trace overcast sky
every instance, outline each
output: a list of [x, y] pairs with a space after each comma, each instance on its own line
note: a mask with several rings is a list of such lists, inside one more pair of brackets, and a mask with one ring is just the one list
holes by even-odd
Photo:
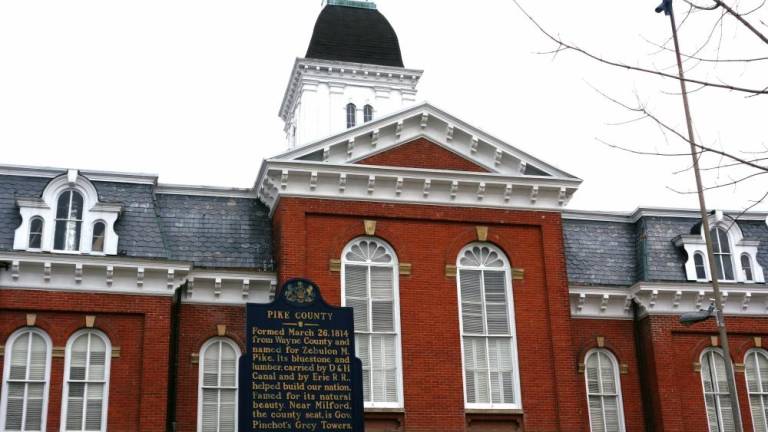
[[[285, 147], [282, 125], [277, 113], [294, 59], [304, 55], [321, 5], [319, 0], [274, 1], [208, 0], [60, 1], [0, 1], [0, 163], [150, 173], [158, 174], [162, 183], [251, 187], [262, 159], [280, 153]], [[628, 211], [640, 206], [696, 207], [694, 196], [675, 193], [668, 189], [690, 190], [694, 186], [692, 172], [674, 173], [689, 166], [690, 157], [643, 157], [607, 147], [600, 140], [641, 150], [680, 153], [688, 151], [687, 145], [671, 137], [665, 139], [657, 126], [646, 121], [615, 125], [637, 117], [602, 97], [592, 87], [631, 104], [638, 99], [673, 126], [685, 131], [676, 82], [606, 67], [569, 51], [554, 56], [536, 54], [555, 48], [509, 1], [381, 0], [376, 3], [398, 33], [406, 67], [425, 69], [418, 97], [584, 180], [569, 208]], [[649, 41], [663, 43], [670, 33], [669, 20], [653, 12], [656, 0], [521, 1], [542, 24], [565, 39], [608, 58], [675, 72], [672, 54], [658, 51]], [[696, 130], [703, 143], [751, 158], [760, 157], [744, 152], [765, 150], [768, 127], [768, 96], [745, 98], [743, 94], [705, 89], [691, 95]], [[722, 57], [765, 56], [768, 50], [726, 16], [701, 55], [715, 55], [718, 46]], [[688, 76], [763, 88], [768, 71], [761, 63], [693, 67]], [[741, 209], [768, 191], [768, 177], [756, 176], [750, 181], [708, 193], [710, 208]], [[707, 39], [716, 15], [699, 13], [680, 30], [684, 46], [692, 47]], [[742, 170], [708, 171], [710, 184], [754, 171]], [[749, 16], [750, 20], [768, 22], [766, 10]], [[753, 3], [741, 1], [745, 10]]]

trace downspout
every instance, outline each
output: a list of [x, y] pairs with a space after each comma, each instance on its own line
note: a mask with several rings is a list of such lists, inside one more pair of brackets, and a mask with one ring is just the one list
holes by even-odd
[[168, 373], [168, 379], [166, 419], [166, 432], [175, 432], [177, 428], [176, 419], [177, 392], [179, 357], [180, 315], [182, 300], [187, 290], [187, 281], [175, 289], [171, 306], [170, 317], [170, 327]]

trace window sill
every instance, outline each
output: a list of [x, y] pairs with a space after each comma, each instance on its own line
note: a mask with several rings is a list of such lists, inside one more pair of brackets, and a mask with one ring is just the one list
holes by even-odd
[[365, 413], [403, 413], [405, 412], [404, 408], [400, 407], [396, 408], [371, 407], [370, 407], [363, 408]]
[[519, 415], [524, 414], [524, 410], [520, 408], [501, 408], [503, 409], [495, 408], [467, 408], [465, 410], [465, 414], [470, 415]]

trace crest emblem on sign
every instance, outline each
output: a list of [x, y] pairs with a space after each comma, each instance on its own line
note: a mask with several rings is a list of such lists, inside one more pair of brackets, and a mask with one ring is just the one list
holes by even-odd
[[291, 283], [287, 283], [284, 287], [284, 297], [289, 302], [298, 305], [306, 305], [314, 302], [318, 296], [314, 286], [301, 280], [296, 280]]

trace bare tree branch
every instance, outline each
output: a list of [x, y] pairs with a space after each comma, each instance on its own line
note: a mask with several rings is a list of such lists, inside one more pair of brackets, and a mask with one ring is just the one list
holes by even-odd
[[[517, 0], [512, 0], [521, 11], [541, 32], [558, 45], [577, 52], [599, 62], [616, 67], [655, 75], [680, 81], [679, 76], [649, 69], [630, 65], [602, 58], [576, 46], [566, 43], [545, 30], [519, 3]], [[740, 92], [748, 93], [751, 95], [768, 94], [768, 89], [753, 89], [725, 84], [720, 84], [696, 79], [686, 78], [685, 81], [690, 83], [699, 84], [704, 86], [717, 88]]]
[[768, 37], [762, 33], [749, 23], [744, 17], [722, 1], [720, 0], [713, 0], [716, 4], [724, 9], [731, 15], [739, 21], [762, 41], [766, 44], [768, 44]]
[[595, 136], [595, 140], [611, 148], [617, 149], [631, 153], [640, 155], [655, 156], [685, 157], [689, 157], [691, 153], [670, 153], [650, 152], [637, 150], [609, 143], [600, 138], [596, 137]]

